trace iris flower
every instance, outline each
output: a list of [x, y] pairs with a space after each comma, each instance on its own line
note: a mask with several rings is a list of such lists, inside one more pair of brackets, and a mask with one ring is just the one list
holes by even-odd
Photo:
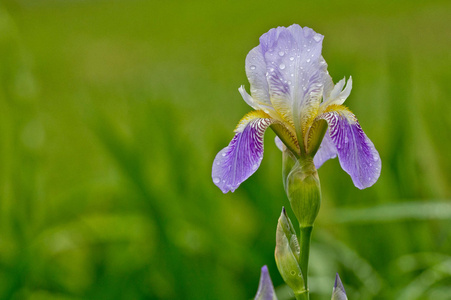
[[260, 37], [260, 44], [249, 52], [246, 58], [245, 67], [250, 86], [250, 96], [242, 85], [239, 90], [245, 102], [254, 109], [240, 120], [235, 130], [235, 135], [227, 147], [221, 150], [215, 158], [212, 170], [212, 181], [225, 193], [233, 191], [258, 169], [263, 158], [263, 138], [265, 130], [270, 126], [286, 147], [298, 159], [312, 158], [317, 169], [326, 161], [338, 156], [341, 167], [350, 175], [355, 186], [361, 189], [369, 187], [377, 181], [381, 170], [381, 161], [378, 153], [373, 144], [363, 131], [355, 115], [343, 104], [350, 94], [352, 86], [352, 77], [345, 83], [345, 78], [334, 84], [327, 70], [327, 65], [321, 54], [323, 37], [311, 29], [294, 24], [288, 27], [280, 27], [272, 29]]

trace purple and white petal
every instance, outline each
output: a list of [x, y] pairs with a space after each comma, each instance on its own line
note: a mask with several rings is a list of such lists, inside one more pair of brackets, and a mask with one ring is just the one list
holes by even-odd
[[376, 182], [380, 175], [381, 169], [381, 162], [379, 154], [370, 139], [366, 136], [356, 118], [351, 112], [343, 107], [338, 110], [327, 112], [318, 117], [327, 120], [329, 126], [328, 133], [331, 140], [335, 146], [338, 154], [339, 161], [341, 166], [351, 177], [355, 186], [362, 189], [372, 186]]
[[287, 28], [281, 27], [273, 29], [261, 36], [260, 41], [260, 47], [266, 63], [266, 74], [269, 91], [269, 97], [274, 108], [281, 116], [286, 121], [292, 124], [296, 124], [300, 121], [303, 128], [310, 117], [317, 112], [322, 95], [324, 82], [324, 78], [327, 73], [327, 65], [321, 55], [322, 44], [323, 36], [306, 27], [303, 28], [296, 24]]
[[225, 194], [229, 191], [234, 191], [237, 187], [254, 173], [258, 168], [263, 158], [263, 153], [264, 149], [263, 142], [263, 136], [265, 131], [275, 120], [268, 117], [264, 118], [258, 116], [267, 115], [260, 111], [256, 111], [251, 113], [241, 120], [236, 130], [236, 134], [228, 146], [223, 149], [217, 154], [213, 163], [212, 174], [213, 181]]
[[250, 89], [252, 97], [256, 103], [272, 107], [271, 106], [268, 85], [266, 77], [266, 65], [263, 54], [261, 50], [261, 46], [259, 45], [251, 50], [248, 54], [245, 61], [245, 66], [246, 74], [250, 83]]
[[337, 150], [331, 138], [329, 133], [329, 129], [328, 129], [325, 135], [317, 152], [314, 157], [314, 162], [315, 166], [317, 169], [321, 167], [325, 161], [335, 158], [337, 155]]

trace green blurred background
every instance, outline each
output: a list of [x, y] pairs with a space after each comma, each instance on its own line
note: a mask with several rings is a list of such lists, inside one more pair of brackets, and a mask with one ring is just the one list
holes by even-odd
[[350, 299], [451, 299], [451, 83], [451, 1], [336, 1], [201, 1], [1, 0], [0, 13], [0, 299], [251, 299], [256, 293], [261, 265], [267, 264], [280, 299], [291, 299], [274, 263], [275, 229], [282, 205], [288, 205], [281, 181], [281, 155], [273, 143], [274, 133], [267, 131], [265, 157], [259, 170], [234, 193], [223, 195], [211, 181], [211, 167], [215, 154], [229, 143], [238, 120], [249, 110], [236, 89], [244, 83], [248, 89], [243, 63], [248, 51], [258, 44], [258, 37], [271, 28], [299, 23], [325, 35], [323, 53], [334, 81], [353, 75], [354, 87], [347, 103], [381, 154], [383, 165], [381, 177], [374, 186], [362, 191], [355, 188], [337, 160], [329, 161], [319, 171], [323, 189], [323, 203], [314, 231], [310, 266], [312, 299], [330, 299], [335, 273], [339, 271]]

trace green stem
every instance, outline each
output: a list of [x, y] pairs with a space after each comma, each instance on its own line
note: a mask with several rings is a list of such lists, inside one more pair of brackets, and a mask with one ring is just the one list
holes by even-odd
[[300, 253], [299, 264], [301, 271], [303, 275], [305, 292], [306, 296], [303, 298], [298, 298], [301, 299], [309, 299], [308, 278], [308, 265], [309, 259], [310, 243], [313, 226], [307, 226], [305, 227], [301, 226], [300, 229], [300, 248], [301, 246]]
[[295, 296], [296, 300], [309, 300], [309, 292], [307, 291], [305, 291], [299, 294], [295, 294]]

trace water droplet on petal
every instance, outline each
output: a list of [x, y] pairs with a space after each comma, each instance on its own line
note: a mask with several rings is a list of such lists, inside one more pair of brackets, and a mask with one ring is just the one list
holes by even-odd
[[250, 68], [251, 70], [255, 70], [256, 68], [256, 66], [255, 65], [251, 65]]
[[370, 168], [372, 165], [372, 163], [369, 163]]
[[291, 62], [292, 61], [294, 60], [294, 57], [291, 57], [289, 58]]
[[379, 159], [380, 158], [376, 155], [374, 155], [373, 158], [374, 161], [378, 161]]
[[308, 50], [307, 48], [307, 52], [310, 52], [311, 51], [310, 47]]
[[292, 76], [290, 77], [294, 77], [294, 73], [289, 74]]
[[284, 56], [285, 52], [281, 51], [279, 52], [279, 56], [282, 56], [280, 57]]
[[292, 82], [290, 81], [288, 81], [288, 83], [290, 86]]
[[216, 165], [220, 165], [220, 164], [219, 160], [216, 164]]
[[306, 60], [308, 64], [311, 60], [309, 59], [308, 59]]
[[222, 156], [225, 157], [226, 155], [225, 151], [224, 153], [223, 151]]
[[317, 42], [319, 42], [321, 40], [321, 36], [319, 34], [315, 34], [313, 37], [313, 39]]
[[254, 164], [252, 168], [254, 170], [256, 170], [258, 168], [258, 164]]
[[285, 69], [285, 64], [280, 64], [279, 67], [281, 70]]
[[304, 86], [303, 89], [305, 91], [308, 89]]
[[220, 178], [218, 177], [214, 177], [213, 180], [214, 183], [217, 184], [220, 182]]

